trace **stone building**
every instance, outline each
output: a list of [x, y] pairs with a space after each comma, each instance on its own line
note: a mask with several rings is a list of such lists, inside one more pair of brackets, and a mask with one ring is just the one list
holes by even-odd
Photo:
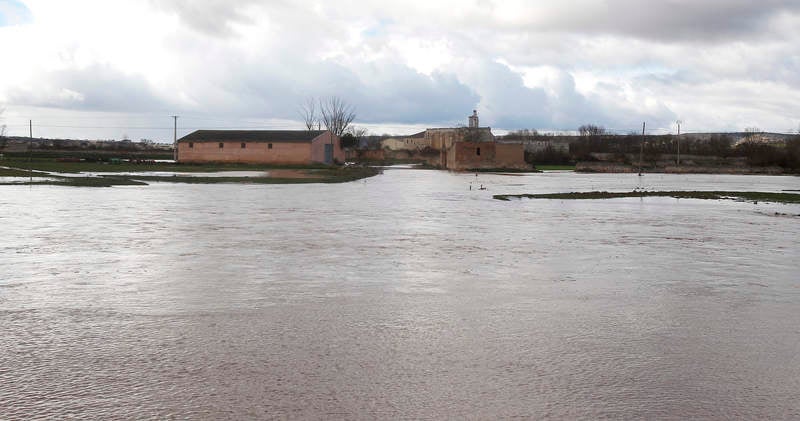
[[477, 112], [473, 109], [473, 114], [468, 117], [468, 127], [426, 129], [424, 138], [430, 141], [432, 148], [441, 151], [437, 167], [453, 170], [494, 169], [516, 169], [521, 170], [531, 168], [524, 160], [524, 148], [523, 144], [503, 143], [497, 142], [489, 127], [480, 127]]
[[444, 168], [457, 171], [483, 169], [508, 169], [521, 170], [530, 169], [530, 165], [525, 162], [523, 145], [511, 143], [489, 142], [465, 142], [456, 142], [444, 151]]
[[490, 142], [495, 141], [495, 137], [492, 133], [490, 127], [480, 127], [477, 111], [473, 109], [473, 114], [468, 117], [468, 127], [442, 128], [430, 128], [425, 131], [425, 138], [435, 150], [444, 150], [452, 146], [453, 143], [465, 141], [474, 142]]
[[184, 163], [206, 163], [211, 162], [308, 165], [318, 163], [328, 164], [343, 163], [345, 158], [340, 139], [329, 131], [287, 130], [199, 130], [185, 136], [178, 140], [177, 161]]
[[426, 132], [424, 131], [404, 137], [392, 137], [381, 140], [381, 148], [393, 151], [419, 151], [432, 146], [431, 143], [425, 136]]

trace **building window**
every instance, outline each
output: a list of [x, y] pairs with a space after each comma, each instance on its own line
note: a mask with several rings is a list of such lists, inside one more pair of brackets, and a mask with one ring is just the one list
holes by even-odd
[[271, 143], [268, 144], [268, 149], [272, 149], [273, 148], [273, 144]]
[[193, 148], [194, 144], [193, 146], [193, 142], [189, 142], [188, 144], [189, 148]]
[[241, 143], [241, 148], [246, 148], [246, 143]]
[[479, 156], [480, 156], [481, 152], [480, 154], [480, 148], [478, 148], [480, 147], [476, 148], [476, 155]]
[[223, 148], [224, 147], [224, 143], [220, 142], [219, 144], [219, 148]]

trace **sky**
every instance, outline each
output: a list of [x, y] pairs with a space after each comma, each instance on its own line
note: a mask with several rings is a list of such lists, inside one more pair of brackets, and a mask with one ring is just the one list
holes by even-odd
[[407, 0], [401, 1], [317, 0], [116, 0], [112, 1], [0, 0], [0, 125], [7, 125], [6, 134], [28, 136], [31, 121], [34, 136], [91, 139], [148, 139], [171, 143], [176, 114], [179, 137], [197, 129], [302, 129], [298, 108], [309, 98], [339, 97], [356, 108], [355, 124], [375, 134], [409, 134], [425, 128], [464, 126], [473, 109], [478, 111], [482, 126], [491, 126], [497, 135], [510, 130], [571, 131], [584, 124], [601, 125], [616, 133], [636, 132], [645, 121], [650, 133], [674, 133], [678, 119], [684, 132], [739, 131], [752, 127], [775, 132], [800, 131], [800, 1], [794, 0], [526, 0]]

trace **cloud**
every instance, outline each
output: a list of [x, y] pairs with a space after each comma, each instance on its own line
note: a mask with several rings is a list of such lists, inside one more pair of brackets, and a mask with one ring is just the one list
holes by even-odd
[[[242, 115], [293, 119], [298, 117], [297, 110], [301, 102], [310, 97], [320, 98], [337, 96], [355, 106], [359, 123], [412, 123], [451, 121], [475, 106], [479, 98], [470, 88], [462, 83], [452, 74], [435, 73], [429, 76], [422, 74], [400, 62], [384, 59], [362, 64], [354, 69], [332, 60], [315, 61], [296, 56], [286, 56], [278, 63], [268, 57], [246, 58], [233, 54], [234, 59], [210, 73], [189, 75], [184, 87], [192, 99], [187, 109], [206, 112], [211, 110]], [[201, 81], [210, 77], [212, 83]]]
[[201, 2], [189, 0], [150, 0], [157, 9], [175, 14], [190, 27], [200, 32], [215, 36], [233, 36], [235, 24], [254, 24], [253, 18], [246, 13], [246, 7], [256, 1], [205, 0]]
[[[598, 36], [615, 36], [664, 42], [728, 42], [732, 39], [750, 38], [768, 33], [773, 19], [783, 14], [800, 12], [800, 3], [793, 0], [766, 0], [755, 2], [748, 0], [671, 0], [651, 1], [629, 0], [564, 0], [557, 2], [518, 0], [466, 2], [411, 2], [414, 6], [407, 10], [420, 10], [419, 14], [409, 13], [398, 15], [407, 20], [416, 20], [421, 23], [415, 28], [422, 28], [438, 20], [442, 23], [438, 27], [453, 31], [459, 29], [474, 33], [484, 34], [488, 31], [519, 34], [541, 34], [550, 33]], [[437, 18], [445, 15], [449, 18], [444, 20]]]
[[19, 105], [101, 111], [151, 112], [166, 109], [166, 102], [161, 99], [143, 77], [135, 75], [127, 75], [109, 66], [95, 65], [86, 68], [61, 70], [44, 73], [35, 78], [36, 84], [16, 87], [8, 92], [8, 102]]
[[565, 0], [561, 2], [518, 0], [371, 2], [344, 0], [335, 3], [311, 1], [212, 0], [200, 3], [183, 0], [118, 1], [80, 0], [80, 7], [62, 2], [30, 0], [31, 24], [0, 27], [0, 39], [8, 55], [27, 65], [0, 68], [0, 98], [10, 106], [31, 105], [80, 110], [206, 114], [234, 120], [248, 118], [297, 119], [296, 106], [307, 97], [338, 96], [356, 106], [359, 124], [432, 126], [461, 124], [474, 107], [480, 111], [482, 123], [501, 129], [533, 128], [572, 129], [587, 122], [632, 131], [646, 119], [648, 126], [669, 129], [676, 118], [695, 122], [698, 131], [748, 125], [777, 129], [797, 126], [795, 112], [800, 91], [800, 3], [793, 1], [708, 0], [702, 1]]

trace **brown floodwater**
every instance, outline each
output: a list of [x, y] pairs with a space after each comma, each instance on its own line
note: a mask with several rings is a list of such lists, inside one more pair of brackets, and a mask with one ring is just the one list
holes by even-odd
[[658, 419], [691, 418], [799, 419], [800, 407], [800, 205], [662, 198], [595, 200], [492, 200], [491, 194], [635, 189], [780, 191], [800, 188], [799, 177], [545, 173], [515, 176], [395, 169], [370, 179], [342, 184], [264, 185], [196, 185], [157, 183], [147, 186], [84, 188], [53, 186], [0, 186], [0, 419], [258, 419], [262, 418], [339, 419], [412, 418]]

